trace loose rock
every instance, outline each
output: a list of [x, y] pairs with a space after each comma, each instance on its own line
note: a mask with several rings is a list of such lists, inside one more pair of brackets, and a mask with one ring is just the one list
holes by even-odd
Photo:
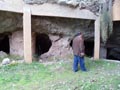
[[3, 58], [2, 65], [4, 65], [10, 64], [10, 59], [9, 58], [5, 58], [4, 60]]

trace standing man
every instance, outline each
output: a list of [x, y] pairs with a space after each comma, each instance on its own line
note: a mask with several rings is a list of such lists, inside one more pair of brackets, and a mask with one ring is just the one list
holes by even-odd
[[74, 72], [77, 72], [78, 70], [78, 63], [80, 63], [80, 68], [82, 71], [86, 71], [85, 63], [84, 62], [85, 48], [84, 43], [84, 39], [82, 33], [78, 33], [78, 35], [77, 33], [73, 39], [72, 43], [72, 47], [74, 56], [73, 69]]

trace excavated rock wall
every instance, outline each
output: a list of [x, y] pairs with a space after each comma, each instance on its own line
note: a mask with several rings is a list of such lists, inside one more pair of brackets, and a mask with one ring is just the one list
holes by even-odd
[[[49, 51], [49, 52], [41, 56], [42, 57], [48, 57], [50, 54], [51, 56], [58, 55], [63, 56], [63, 54], [64, 52], [69, 53], [73, 52], [68, 47], [70, 37], [72, 37], [75, 33], [80, 32], [84, 33], [85, 41], [94, 41], [94, 21], [90, 20], [64, 18], [50, 17], [40, 17], [32, 16], [32, 31], [36, 33], [46, 33], [51, 38], [52, 42], [52, 46]], [[9, 34], [10, 38], [10, 53], [13, 54], [23, 55], [23, 32], [22, 34], [23, 27], [22, 18], [22, 14], [18, 14], [14, 13], [0, 11], [0, 32], [1, 34], [5, 33]], [[25, 3], [30, 4], [42, 4], [47, 3], [65, 5], [70, 6], [70, 8], [72, 8], [87, 9], [97, 15], [99, 14], [99, 10], [101, 5], [105, 0], [93, 0], [91, 3], [91, 0], [24, 0]], [[119, 58], [120, 47], [119, 42], [119, 29], [120, 27], [116, 26], [117, 27], [113, 29], [116, 29], [108, 40], [107, 44], [107, 48], [115, 48], [115, 50], [108, 50], [112, 52], [112, 56], [116, 56], [116, 51]], [[35, 36], [33, 36], [34, 40], [32, 41], [33, 43], [32, 48], [33, 46], [33, 55], [35, 52], [35, 44], [34, 46], [35, 40]], [[69, 52], [66, 52], [67, 50]]]
[[[79, 31], [80, 31], [84, 34], [85, 38], [85, 39], [89, 40], [93, 40], [94, 38], [94, 21], [90, 20], [78, 19], [62, 18], [48, 17], [39, 17], [33, 16], [32, 19], [32, 31], [40, 33], [47, 33], [60, 35], [64, 35], [71, 36], [78, 32]], [[0, 12], [0, 33], [10, 33], [14, 31], [23, 30], [22, 15], [20, 14], [11, 13], [7, 12]]]
[[0, 11], [0, 33], [11, 32], [18, 30], [22, 28], [22, 15], [20, 14], [12, 13], [8, 12]]
[[72, 36], [76, 33], [78, 32], [82, 32], [83, 33], [86, 40], [94, 40], [94, 21], [90, 20], [73, 19], [63, 18], [47, 17], [33, 17], [32, 22], [32, 30], [37, 32], [44, 33], [48, 33], [56, 35], [65, 36]]
[[[50, 52], [58, 51], [58, 53], [56, 55], [60, 54], [62, 57], [61, 53], [68, 50], [68, 54], [69, 52], [68, 47], [67, 47], [69, 43], [69, 39], [76, 33], [81, 31], [84, 35], [85, 36], [85, 40], [92, 41], [94, 40], [94, 21], [90, 20], [73, 19], [65, 18], [46, 17], [39, 17], [33, 16], [32, 19], [32, 32], [39, 33], [47, 33], [45, 34], [50, 35], [50, 39], [52, 35], [55, 36], [59, 37], [61, 38], [57, 41], [52, 40], [52, 46], [50, 50]], [[23, 36], [22, 29], [23, 31], [22, 15], [20, 14], [11, 13], [7, 12], [0, 12], [0, 33], [2, 34], [7, 33], [9, 35], [10, 43], [10, 53], [12, 54], [16, 54], [22, 56], [23, 54]], [[33, 53], [35, 53], [35, 49], [33, 49]], [[35, 45], [33, 44], [33, 48], [35, 48]], [[33, 43], [36, 43], [34, 41], [36, 40], [33, 40]], [[56, 46], [57, 50], [54, 49]], [[35, 35], [33, 38], [35, 39]], [[62, 42], [61, 44], [59, 43]], [[62, 44], [63, 43], [65, 44]], [[61, 51], [62, 50], [64, 51]]]
[[17, 32], [13, 32], [12, 35], [9, 36], [10, 46], [10, 54], [23, 56], [24, 55], [23, 50], [23, 32], [21, 31], [15, 31]]
[[[9, 35], [10, 49], [10, 54], [12, 55], [16, 55], [23, 56], [24, 54], [24, 49], [23, 44], [24, 46], [23, 41], [23, 31], [21, 30], [13, 32]], [[35, 35], [36, 34], [32, 33], [32, 50], [33, 56], [35, 53]]]

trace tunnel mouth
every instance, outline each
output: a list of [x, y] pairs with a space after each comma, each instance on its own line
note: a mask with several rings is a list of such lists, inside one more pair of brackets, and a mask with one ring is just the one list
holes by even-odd
[[107, 59], [112, 60], [119, 60], [120, 62], [120, 40], [119, 42], [120, 38], [120, 21], [114, 21], [113, 24], [113, 31], [109, 38], [108, 38], [106, 46], [107, 46]]
[[8, 35], [0, 34], [0, 51], [2, 51], [8, 54], [10, 53], [10, 49], [9, 36]]
[[86, 40], [84, 41], [85, 47], [85, 52], [86, 56], [91, 57], [93, 57], [94, 51], [94, 41], [90, 41]]
[[120, 49], [116, 48], [107, 48], [107, 59], [114, 60], [119, 60], [120, 62]]
[[50, 47], [52, 46], [52, 42], [47, 34], [43, 33], [37, 33], [36, 36], [36, 48], [35, 52], [36, 50], [36, 55], [39, 56], [49, 51]]

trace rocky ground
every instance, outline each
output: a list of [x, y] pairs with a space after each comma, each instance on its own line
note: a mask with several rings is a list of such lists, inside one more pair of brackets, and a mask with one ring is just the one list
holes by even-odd
[[12, 64], [23, 63], [24, 61], [22, 57], [15, 55], [10, 55], [2, 51], [0, 51], [0, 66], [8, 65]]

